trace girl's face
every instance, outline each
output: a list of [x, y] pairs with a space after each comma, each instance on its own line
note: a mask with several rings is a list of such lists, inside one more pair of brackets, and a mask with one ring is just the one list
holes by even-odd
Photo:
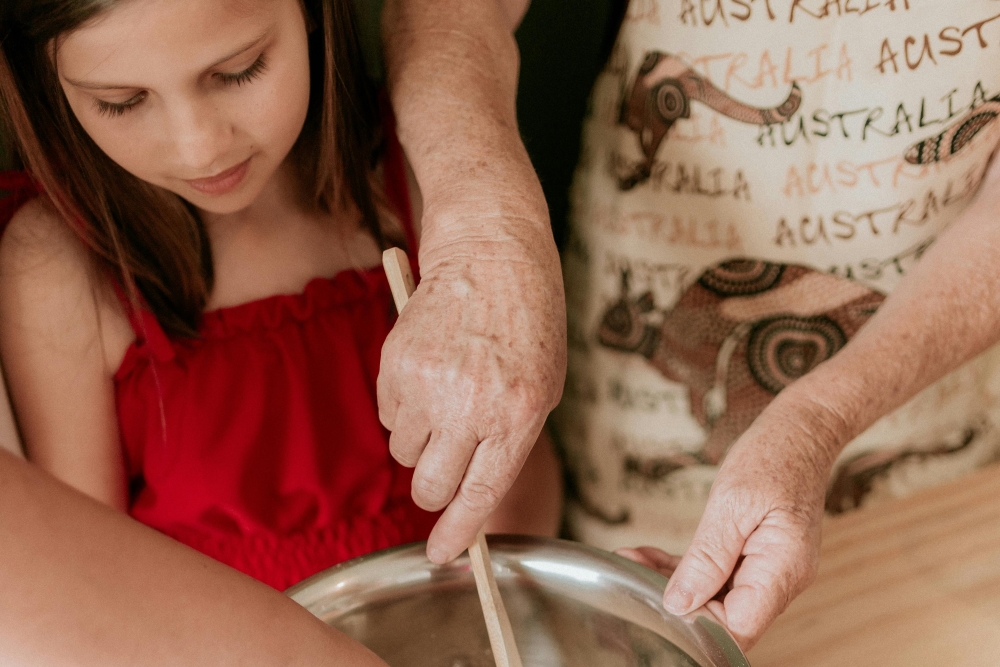
[[81, 28], [61, 37], [55, 49], [56, 67], [69, 104], [85, 131], [110, 158], [136, 177], [177, 194], [204, 211], [220, 214], [238, 212], [254, 202], [286, 157], [302, 130], [309, 103], [310, 80], [306, 23], [299, 0], [126, 0]]

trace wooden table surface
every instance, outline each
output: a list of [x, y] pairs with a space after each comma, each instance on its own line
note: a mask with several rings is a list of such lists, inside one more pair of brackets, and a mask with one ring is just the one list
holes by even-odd
[[910, 498], [828, 520], [825, 526], [820, 568], [816, 582], [792, 605], [748, 656], [753, 667], [1000, 667], [1000, 466], [994, 466], [961, 481], [918, 494]]

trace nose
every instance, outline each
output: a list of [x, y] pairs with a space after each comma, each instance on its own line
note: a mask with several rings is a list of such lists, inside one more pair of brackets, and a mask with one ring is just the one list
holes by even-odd
[[231, 151], [235, 133], [233, 124], [226, 118], [225, 114], [208, 100], [192, 100], [176, 107], [171, 115], [171, 134], [176, 163], [182, 174], [177, 174], [183, 178], [199, 178], [209, 176], [232, 165], [220, 163]]

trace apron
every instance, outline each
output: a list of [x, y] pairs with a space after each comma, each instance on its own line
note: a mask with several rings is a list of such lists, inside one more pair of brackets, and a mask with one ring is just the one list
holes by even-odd
[[[569, 313], [569, 370], [564, 397], [551, 422], [570, 466], [569, 528], [576, 538], [606, 548], [649, 543], [678, 553], [686, 547], [701, 516], [719, 463], [735, 440], [778, 392], [843, 347], [975, 196], [1000, 136], [1000, 8], [993, 0], [631, 0], [612, 56], [594, 86], [573, 188], [569, 243], [563, 257]], [[994, 348], [928, 388], [850, 443], [834, 467], [826, 510], [836, 514], [953, 479], [995, 460], [1000, 450], [1000, 353]]]

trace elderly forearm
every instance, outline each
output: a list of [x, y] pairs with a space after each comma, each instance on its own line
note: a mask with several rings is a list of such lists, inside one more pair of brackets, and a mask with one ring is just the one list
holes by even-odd
[[[399, 136], [413, 167], [425, 204], [424, 244], [438, 245], [438, 233], [447, 227], [447, 242], [466, 232], [478, 240], [534, 240], [532, 231], [550, 234], [544, 197], [518, 133], [515, 106], [519, 61], [511, 29], [527, 3], [523, 0], [387, 0], [383, 21], [388, 85], [396, 115]], [[484, 207], [473, 228], [466, 228], [472, 217], [462, 214], [477, 206]]]
[[436, 563], [451, 560], [467, 547], [513, 483], [550, 410], [557, 404], [565, 378], [566, 346], [565, 301], [560, 266], [543, 193], [518, 133], [515, 107], [519, 55], [510, 28], [514, 13], [502, 8], [514, 0], [388, 0], [383, 25], [388, 80], [400, 138], [415, 173], [423, 200], [419, 257], [422, 281], [383, 348], [378, 385], [380, 418], [392, 432], [390, 448], [398, 462], [415, 466], [412, 497], [424, 509], [446, 508], [428, 539], [428, 554]]
[[23, 461], [0, 450], [0, 592], [0, 664], [109, 667], [141, 665], [238, 666], [385, 666], [367, 650], [328, 628], [284, 596], [77, 493]]
[[869, 322], [844, 349], [780, 395], [776, 407], [798, 412], [796, 406], [807, 406], [806, 411], [819, 416], [815, 423], [835, 454], [852, 438], [935, 381], [1000, 340], [1000, 184], [1000, 161], [994, 161], [984, 180], [981, 191], [965, 213], [941, 234], [910, 274], [896, 288]]

